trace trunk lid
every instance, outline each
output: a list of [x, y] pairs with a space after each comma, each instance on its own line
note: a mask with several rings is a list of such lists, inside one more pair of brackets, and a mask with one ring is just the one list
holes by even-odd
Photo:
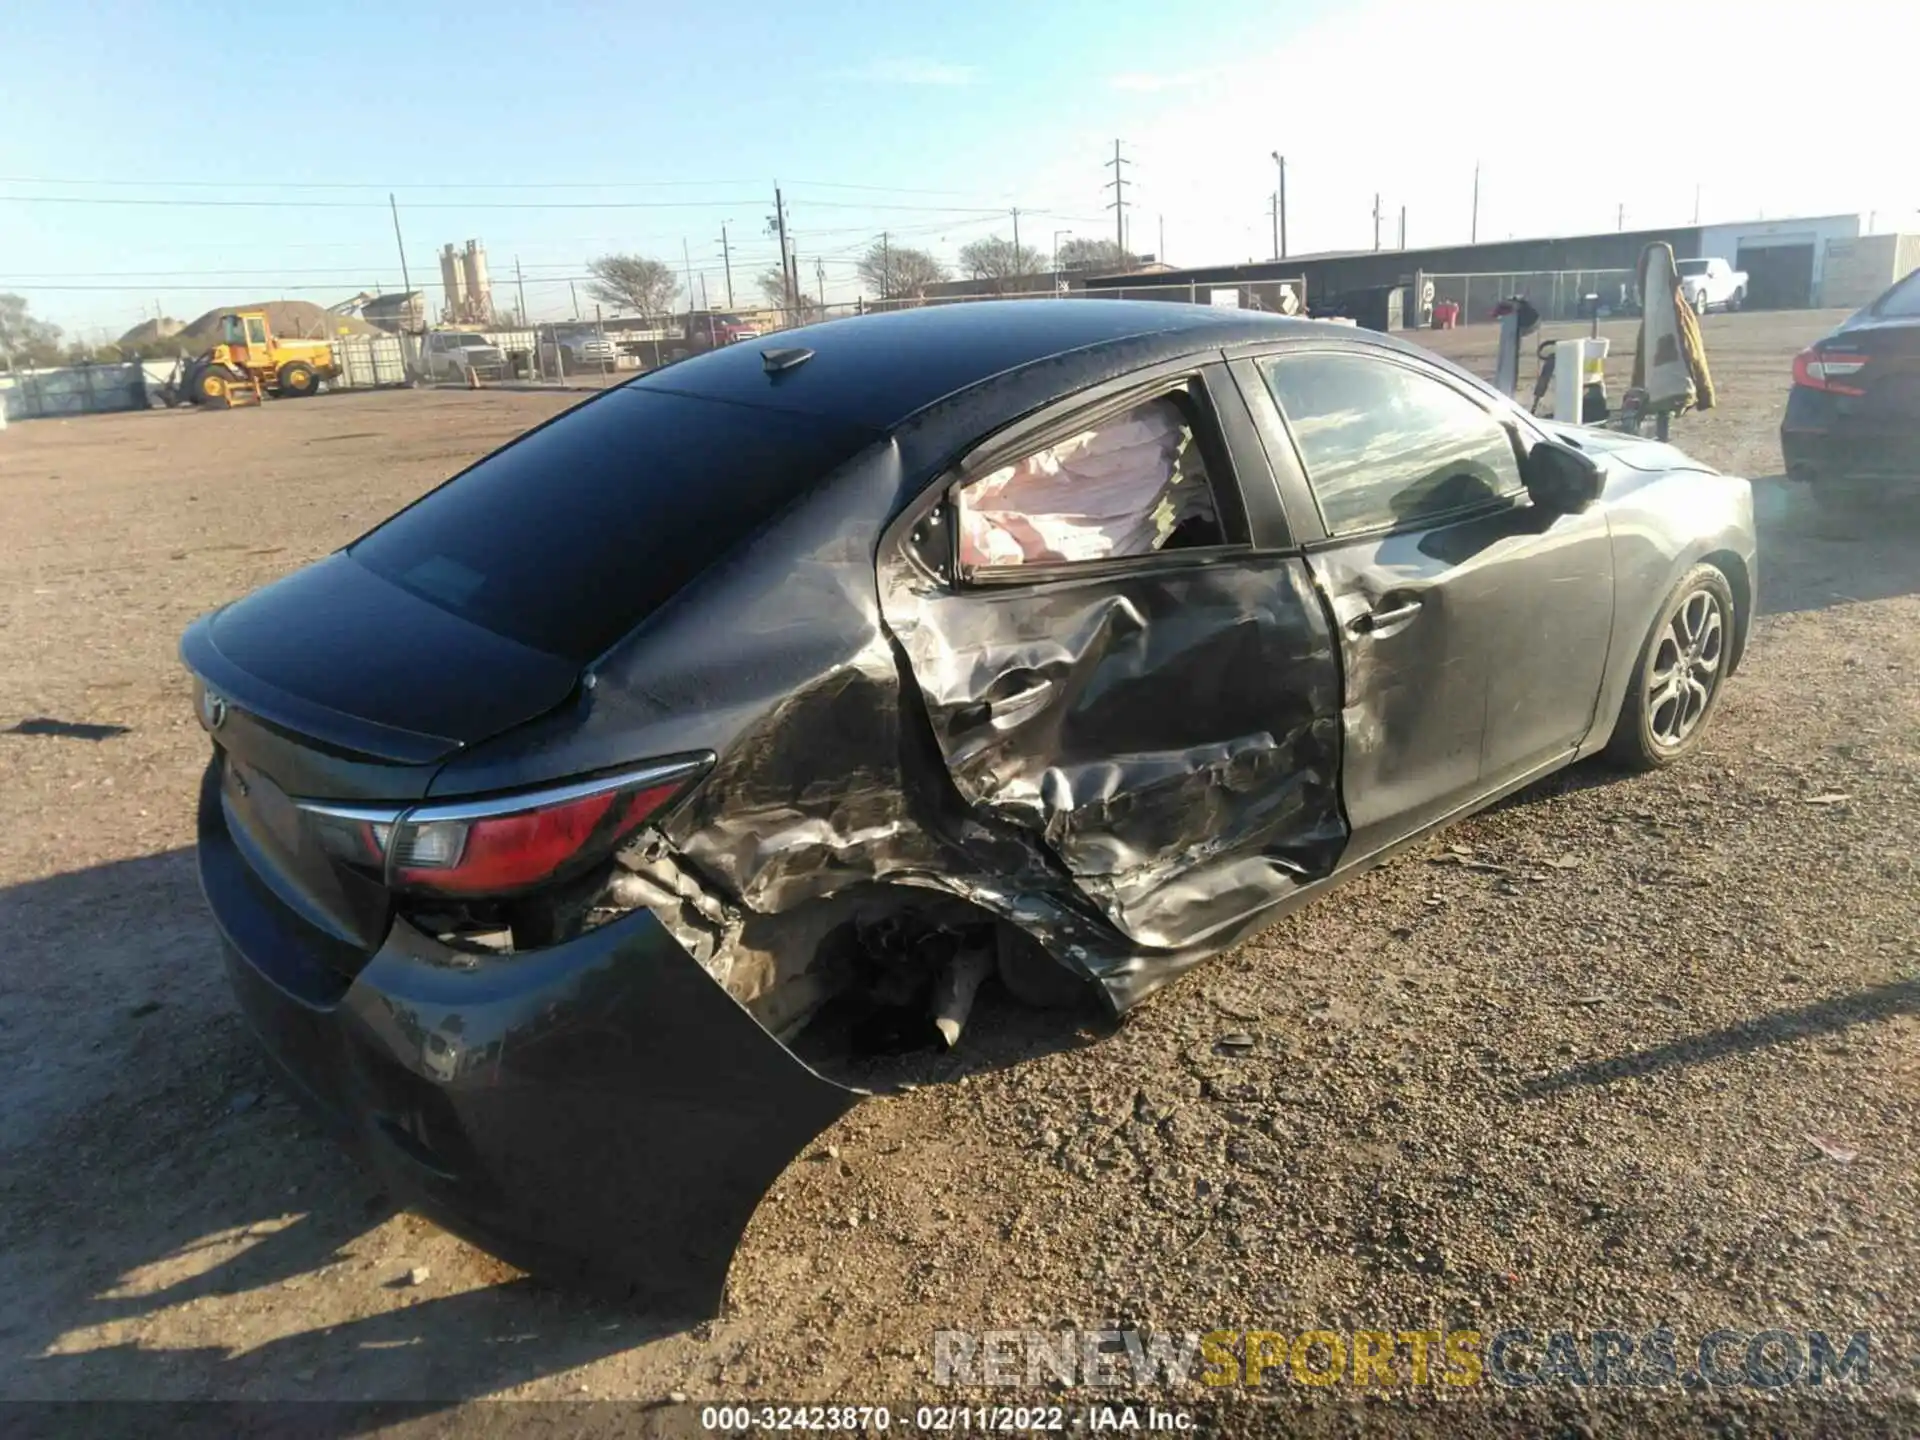
[[377, 876], [344, 864], [324, 845], [319, 825], [295, 803], [300, 799], [397, 807], [422, 798], [445, 757], [553, 709], [575, 693], [579, 667], [483, 629], [382, 579], [342, 552], [196, 622], [181, 640], [182, 657], [195, 676], [195, 712], [213, 740], [225, 826], [256, 876], [305, 921], [368, 954], [377, 947], [391, 924], [391, 896]]
[[296, 732], [328, 749], [404, 766], [425, 765], [547, 712], [568, 698], [579, 681], [580, 666], [497, 633], [401, 588], [339, 552], [197, 622], [182, 641], [183, 659], [218, 696], [282, 730]]

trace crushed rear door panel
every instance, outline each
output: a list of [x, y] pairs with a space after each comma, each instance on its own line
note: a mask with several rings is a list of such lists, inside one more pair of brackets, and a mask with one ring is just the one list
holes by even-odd
[[884, 616], [906, 655], [955, 786], [976, 812], [1035, 834], [1062, 861], [1088, 898], [1136, 945], [1170, 949], [1200, 942], [1333, 870], [1347, 837], [1339, 802], [1340, 686], [1336, 654], [1322, 604], [1299, 556], [1243, 554], [1205, 558], [1161, 557], [1150, 569], [1024, 584], [955, 588], [896, 557], [881, 567]]

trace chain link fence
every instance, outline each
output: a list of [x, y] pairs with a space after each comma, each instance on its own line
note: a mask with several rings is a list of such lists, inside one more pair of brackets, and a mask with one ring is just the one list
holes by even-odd
[[1496, 306], [1514, 296], [1526, 297], [1545, 320], [1574, 320], [1582, 318], [1584, 296], [1598, 295], [1601, 314], [1635, 314], [1639, 306], [1635, 272], [1630, 269], [1578, 270], [1459, 274], [1425, 274], [1422, 279], [1432, 285], [1434, 305], [1457, 304], [1459, 324], [1494, 322]]
[[793, 305], [768, 307], [755, 313], [769, 316], [778, 328], [858, 315], [985, 301], [1144, 300], [1239, 309], [1283, 315], [1306, 314], [1306, 285], [1303, 277], [1238, 281], [1162, 280], [1148, 275], [1111, 287], [1087, 288], [1080, 278], [1042, 276], [1013, 279], [1002, 288], [958, 293], [936, 293], [832, 303], [802, 300]]

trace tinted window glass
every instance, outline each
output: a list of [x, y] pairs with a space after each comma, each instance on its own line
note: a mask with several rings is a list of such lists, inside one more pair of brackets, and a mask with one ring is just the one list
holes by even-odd
[[597, 656], [719, 556], [874, 437], [862, 429], [815, 418], [652, 391], [621, 389], [596, 399], [478, 463], [362, 539], [349, 551], [358, 562], [436, 605], [552, 654], [583, 662]]
[[1259, 366], [1299, 445], [1313, 494], [1329, 533], [1337, 535], [1420, 520], [1516, 491], [1523, 486], [1513, 445], [1507, 430], [1466, 396], [1405, 366], [1357, 355], [1313, 354], [1268, 359]]
[[1883, 318], [1920, 318], [1920, 271], [1915, 271], [1883, 297], [1874, 313]]

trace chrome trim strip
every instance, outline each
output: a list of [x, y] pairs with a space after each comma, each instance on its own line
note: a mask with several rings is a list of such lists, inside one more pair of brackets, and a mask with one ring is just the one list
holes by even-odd
[[442, 821], [470, 821], [507, 816], [625, 789], [648, 787], [692, 778], [710, 768], [715, 759], [710, 753], [685, 760], [659, 763], [569, 784], [481, 799], [406, 806], [381, 807], [321, 804], [296, 800], [297, 807], [308, 814], [352, 821], [416, 825]]
[[312, 815], [355, 822], [380, 823], [394, 823], [405, 811], [405, 806], [356, 806], [321, 804], [308, 801], [295, 800], [295, 805], [301, 812]]

